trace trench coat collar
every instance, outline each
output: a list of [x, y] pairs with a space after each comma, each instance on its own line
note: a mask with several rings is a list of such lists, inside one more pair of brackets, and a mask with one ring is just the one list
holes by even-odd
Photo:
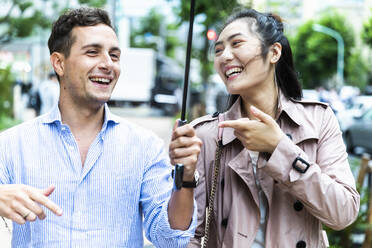
[[290, 137], [295, 144], [297, 144], [304, 140], [309, 139], [319, 139], [318, 125], [320, 124], [318, 120], [314, 120], [314, 116], [312, 116], [309, 112], [305, 110], [306, 105], [320, 105], [327, 108], [327, 104], [316, 101], [302, 99], [300, 100], [285, 97], [283, 93], [279, 91], [279, 96], [277, 116], [277, 120], [284, 119], [286, 114], [288, 120], [294, 124], [297, 128], [296, 129], [290, 128], [290, 125], [282, 125], [281, 127], [284, 133], [291, 134]]
[[[236, 120], [240, 118], [241, 118], [241, 98], [240, 96], [230, 108], [227, 112], [224, 113], [224, 120]], [[234, 129], [232, 128], [223, 128], [222, 139], [222, 144], [225, 145], [233, 141], [236, 137], [234, 134]]]

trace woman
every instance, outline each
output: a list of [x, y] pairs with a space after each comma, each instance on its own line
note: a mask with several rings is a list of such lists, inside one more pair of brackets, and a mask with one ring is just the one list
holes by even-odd
[[198, 208], [198, 225], [195, 236], [187, 247], [200, 247], [203, 238], [208, 247], [280, 247], [327, 247], [328, 243], [322, 224], [337, 230], [344, 228], [356, 219], [359, 207], [359, 195], [355, 187], [355, 182], [348, 163], [347, 155], [337, 121], [329, 106], [322, 103], [302, 100], [302, 91], [293, 64], [289, 42], [283, 33], [283, 25], [279, 17], [249, 9], [237, 12], [228, 19], [215, 44], [215, 54], [214, 65], [231, 96], [231, 104], [227, 112], [199, 118], [193, 122], [199, 137], [204, 141], [197, 165], [200, 177], [196, 193]]

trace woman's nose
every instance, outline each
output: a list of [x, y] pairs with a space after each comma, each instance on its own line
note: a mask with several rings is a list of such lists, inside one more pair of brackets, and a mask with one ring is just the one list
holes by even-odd
[[234, 56], [230, 48], [229, 47], [225, 47], [225, 48], [222, 53], [221, 56], [221, 58], [225, 61], [232, 60]]

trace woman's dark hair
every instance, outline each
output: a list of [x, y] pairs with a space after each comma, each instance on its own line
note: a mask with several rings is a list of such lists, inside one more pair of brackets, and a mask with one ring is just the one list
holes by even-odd
[[51, 34], [48, 41], [48, 46], [51, 55], [54, 52], [59, 52], [63, 53], [65, 57], [69, 57], [71, 47], [75, 40], [75, 37], [72, 37], [71, 32], [74, 27], [79, 26], [93, 26], [99, 24], [104, 24], [112, 28], [110, 19], [106, 11], [96, 8], [91, 8], [84, 7], [75, 9], [68, 11], [59, 17], [57, 21], [53, 25]]
[[[249, 27], [251, 31], [257, 33], [258, 37], [261, 41], [262, 55], [265, 60], [270, 47], [270, 46], [277, 42], [281, 44], [282, 48], [281, 56], [276, 65], [275, 74], [278, 86], [283, 93], [287, 98], [302, 99], [302, 92], [301, 85], [298, 79], [296, 70], [295, 70], [289, 41], [283, 33], [284, 30], [281, 18], [271, 13], [261, 13], [252, 9], [242, 9], [244, 10], [239, 10], [228, 17], [220, 32], [228, 25], [239, 19], [253, 19], [253, 22], [247, 21], [247, 25], [254, 24]], [[229, 107], [235, 102], [239, 95], [232, 95], [229, 99]]]

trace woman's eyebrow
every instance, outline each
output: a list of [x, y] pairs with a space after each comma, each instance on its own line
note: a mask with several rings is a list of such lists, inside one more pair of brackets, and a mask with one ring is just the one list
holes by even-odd
[[[236, 33], [231, 35], [227, 38], [227, 41], [229, 41], [235, 37], [240, 35], [244, 35], [243, 34], [239, 32], [240, 33]], [[221, 44], [224, 42], [221, 41], [217, 41], [214, 46], [216, 47], [216, 46]]]

